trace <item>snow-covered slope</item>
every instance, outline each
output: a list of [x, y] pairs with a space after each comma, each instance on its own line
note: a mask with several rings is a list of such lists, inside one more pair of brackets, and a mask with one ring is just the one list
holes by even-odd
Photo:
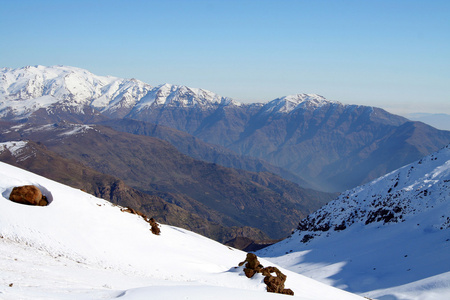
[[441, 150], [416, 162], [399, 169], [370, 183], [342, 193], [338, 198], [301, 221], [297, 230], [287, 239], [266, 249], [261, 250], [258, 254], [293, 271], [372, 298], [387, 299], [450, 299], [450, 145]]
[[[153, 235], [148, 224], [136, 215], [128, 213], [104, 200], [0, 162], [0, 299], [11, 299], [188, 299], [284, 299], [288, 296], [267, 293], [261, 276], [251, 279], [245, 277], [241, 268], [233, 268], [245, 258], [245, 253], [228, 247], [188, 231], [169, 226], [161, 225], [161, 236]], [[358, 296], [336, 289], [286, 270], [287, 277], [286, 286], [293, 289], [299, 299], [363, 299]], [[39, 187], [50, 202], [49, 206], [43, 207], [26, 206], [8, 201], [9, 194], [14, 186], [33, 184]], [[21, 145], [10, 143], [1, 146], [13, 149]], [[269, 262], [261, 260], [268, 267]]]

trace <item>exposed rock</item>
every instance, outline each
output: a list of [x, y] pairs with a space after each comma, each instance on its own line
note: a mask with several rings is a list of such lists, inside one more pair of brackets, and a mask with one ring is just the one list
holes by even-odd
[[256, 255], [252, 253], [248, 253], [245, 260], [238, 265], [241, 266], [245, 264], [244, 273], [248, 278], [252, 278], [256, 273], [261, 273], [264, 277], [264, 282], [267, 286], [267, 291], [273, 293], [277, 293], [289, 295], [294, 295], [294, 292], [290, 289], [285, 289], [284, 283], [285, 283], [287, 276], [281, 272], [278, 268], [271, 266], [264, 268], [258, 260]]
[[[267, 286], [267, 290], [268, 292], [285, 294], [292, 295], [294, 294], [292, 290], [284, 288], [284, 284], [286, 280], [287, 276], [281, 272], [278, 268], [270, 266], [271, 267], [264, 268], [262, 272], [262, 273], [265, 277], [264, 282]], [[274, 272], [276, 275], [272, 275]]]
[[24, 185], [26, 186], [14, 187], [10, 195], [9, 199], [14, 202], [28, 205], [41, 206], [48, 206], [48, 201], [46, 197], [47, 196], [43, 196], [41, 191], [36, 186], [32, 185]]
[[151, 232], [156, 235], [160, 235], [160, 230], [159, 225], [155, 220], [154, 218], [148, 218], [147, 216], [140, 212], [132, 208], [128, 207], [124, 208], [120, 208], [122, 212], [126, 212], [137, 215], [143, 218], [146, 222], [150, 224], [151, 228]]
[[241, 266], [245, 264], [244, 272], [245, 274], [248, 278], [252, 278], [256, 273], [261, 273], [263, 268], [263, 267], [258, 260], [256, 255], [252, 253], [247, 253], [246, 260], [238, 264]]
[[151, 232], [156, 235], [160, 235], [160, 231], [159, 224], [152, 218], [150, 218], [149, 223], [151, 226]]

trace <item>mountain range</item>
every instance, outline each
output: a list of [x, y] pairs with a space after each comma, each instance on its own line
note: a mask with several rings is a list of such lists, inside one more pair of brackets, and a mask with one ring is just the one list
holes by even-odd
[[340, 192], [367, 182], [431, 153], [446, 145], [450, 140], [450, 132], [439, 130], [420, 122], [412, 122], [402, 117], [391, 114], [379, 108], [344, 104], [313, 94], [301, 94], [282, 97], [266, 103], [244, 104], [202, 89], [165, 84], [154, 87], [135, 79], [124, 79], [108, 76], [98, 76], [80, 68], [61, 66], [46, 67], [40, 66], [16, 69], [1, 68], [0, 89], [0, 117], [4, 120], [26, 121], [41, 124], [64, 121], [88, 124], [107, 120], [127, 118], [170, 127], [190, 134], [206, 142], [226, 147], [238, 154], [264, 160], [295, 175], [303, 186], [324, 191]]
[[296, 231], [288, 238], [279, 243], [260, 250], [258, 254], [293, 271], [303, 274], [320, 281], [375, 299], [447, 299], [450, 295], [449, 285], [450, 281], [450, 185], [450, 144], [439, 151], [366, 184], [344, 192], [335, 200], [301, 220]]
[[[375, 107], [342, 104], [315, 94], [290, 95], [264, 103], [245, 104], [202, 89], [165, 84], [154, 87], [138, 80], [96, 75], [82, 69], [64, 66], [0, 69], [0, 160], [7, 163], [0, 163], [0, 229], [1, 271], [6, 274], [0, 287], [0, 297], [32, 299], [41, 297], [68, 298], [68, 288], [78, 297], [140, 299], [148, 296], [182, 298], [187, 297], [257, 298], [273, 297], [249, 292], [263, 290], [261, 276], [244, 283], [243, 269], [230, 267], [242, 252], [213, 242], [180, 228], [162, 225], [162, 237], [149, 236], [148, 224], [138, 217], [142, 213], [163, 222], [189, 229], [233, 246], [255, 250], [270, 245], [256, 252], [264, 265], [278, 265], [291, 278], [286, 283], [301, 299], [357, 299], [361, 297], [319, 284], [312, 279], [373, 299], [446, 299], [450, 297], [449, 242], [450, 218], [450, 132], [397, 116]], [[50, 205], [46, 207], [28, 207], [10, 202], [7, 196], [15, 184], [35, 184], [47, 194]], [[26, 169], [74, 187], [70, 188], [15, 167]], [[42, 279], [31, 264], [42, 261]], [[288, 236], [274, 245], [274, 240]], [[106, 198], [111, 204], [94, 196]], [[136, 216], [127, 212], [140, 211]]]

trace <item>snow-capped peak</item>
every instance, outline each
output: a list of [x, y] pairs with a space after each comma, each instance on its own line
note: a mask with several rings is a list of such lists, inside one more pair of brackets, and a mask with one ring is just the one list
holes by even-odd
[[74, 67], [64, 66], [53, 66], [49, 67], [39, 66], [29, 66], [24, 68], [12, 69], [2, 69], [0, 75], [0, 117], [9, 115], [24, 118], [41, 108], [47, 108], [53, 104], [64, 101], [64, 105], [77, 107], [81, 110], [83, 106], [91, 106], [104, 111], [114, 111], [122, 107], [130, 108], [151, 89], [149, 85], [135, 79], [123, 79], [111, 76], [97, 76], [86, 70]]
[[220, 105], [234, 105], [238, 106], [241, 104], [229, 98], [220, 96], [210, 91], [202, 89], [168, 84], [164, 84], [153, 88], [149, 85], [136, 79], [126, 79], [110, 76], [97, 76], [86, 70], [80, 68], [65, 66], [30, 66], [16, 69], [3, 68], [0, 72], [0, 117], [6, 117], [14, 119], [19, 119], [28, 117], [33, 113], [42, 108], [49, 110], [52, 105], [61, 104], [65, 107], [71, 107], [78, 111], [82, 112], [84, 107], [92, 107], [108, 116], [125, 117], [132, 109], [139, 110], [153, 106], [188, 107], [208, 107]]
[[294, 94], [275, 99], [267, 103], [264, 110], [267, 112], [272, 112], [289, 113], [301, 107], [307, 108], [308, 107], [317, 108], [327, 104], [334, 103], [339, 103], [337, 102], [328, 100], [324, 97], [316, 94]]
[[193, 88], [185, 86], [166, 84], [161, 85], [154, 88], [137, 104], [136, 109], [139, 110], [155, 105], [159, 106], [178, 107], [192, 107], [196, 106], [201, 107], [209, 107], [215, 105], [239, 105], [239, 103], [229, 98], [218, 95], [210, 91], [198, 88]]

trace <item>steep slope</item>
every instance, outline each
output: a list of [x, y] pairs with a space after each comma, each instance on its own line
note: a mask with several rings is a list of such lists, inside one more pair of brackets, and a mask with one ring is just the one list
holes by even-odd
[[222, 242], [230, 240], [238, 236], [251, 236], [255, 239], [264, 239], [268, 237], [256, 228], [242, 227], [226, 227], [203, 218], [176, 205], [165, 201], [159, 197], [150, 195], [129, 187], [121, 179], [92, 170], [76, 161], [66, 159], [47, 149], [43, 145], [39, 145], [31, 141], [0, 143], [0, 161], [13, 165], [75, 188], [83, 190], [95, 196], [119, 205], [132, 208], [154, 218], [160, 222], [184, 228]]
[[420, 160], [397, 170], [370, 183], [342, 193], [338, 198], [301, 221], [297, 230], [287, 239], [266, 249], [261, 250], [259, 254], [292, 270], [320, 280], [372, 298], [387, 299], [447, 299], [450, 295], [450, 238], [450, 144], [439, 151]]
[[258, 228], [272, 238], [281, 238], [287, 236], [296, 225], [298, 219], [318, 208], [324, 203], [323, 194], [301, 188], [295, 184], [269, 173], [256, 173], [226, 168], [218, 165], [195, 160], [180, 153], [168, 143], [158, 139], [145, 136], [140, 136], [119, 132], [100, 126], [77, 125], [61, 123], [36, 127], [28, 125], [19, 126], [3, 131], [2, 137], [7, 140], [30, 139], [42, 143], [49, 149], [67, 158], [75, 160], [102, 173], [114, 175], [132, 187], [164, 199], [213, 222], [229, 227], [239, 227], [248, 226]]
[[[150, 232], [148, 223], [138, 216], [128, 213], [106, 201], [92, 196], [79, 190], [68, 187], [9, 165], [0, 162], [0, 276], [0, 297], [5, 300], [18, 299], [150, 299], [231, 299], [283, 299], [287, 296], [266, 293], [261, 276], [250, 280], [244, 276], [242, 268], [233, 268], [246, 257], [244, 253], [179, 228], [161, 225], [161, 235], [154, 235]], [[286, 282], [301, 299], [343, 300], [362, 299], [358, 296], [333, 288], [283, 269], [288, 276]], [[13, 186], [34, 184], [44, 192], [50, 201], [50, 205], [43, 207], [28, 206], [11, 202], [8, 198]]]

